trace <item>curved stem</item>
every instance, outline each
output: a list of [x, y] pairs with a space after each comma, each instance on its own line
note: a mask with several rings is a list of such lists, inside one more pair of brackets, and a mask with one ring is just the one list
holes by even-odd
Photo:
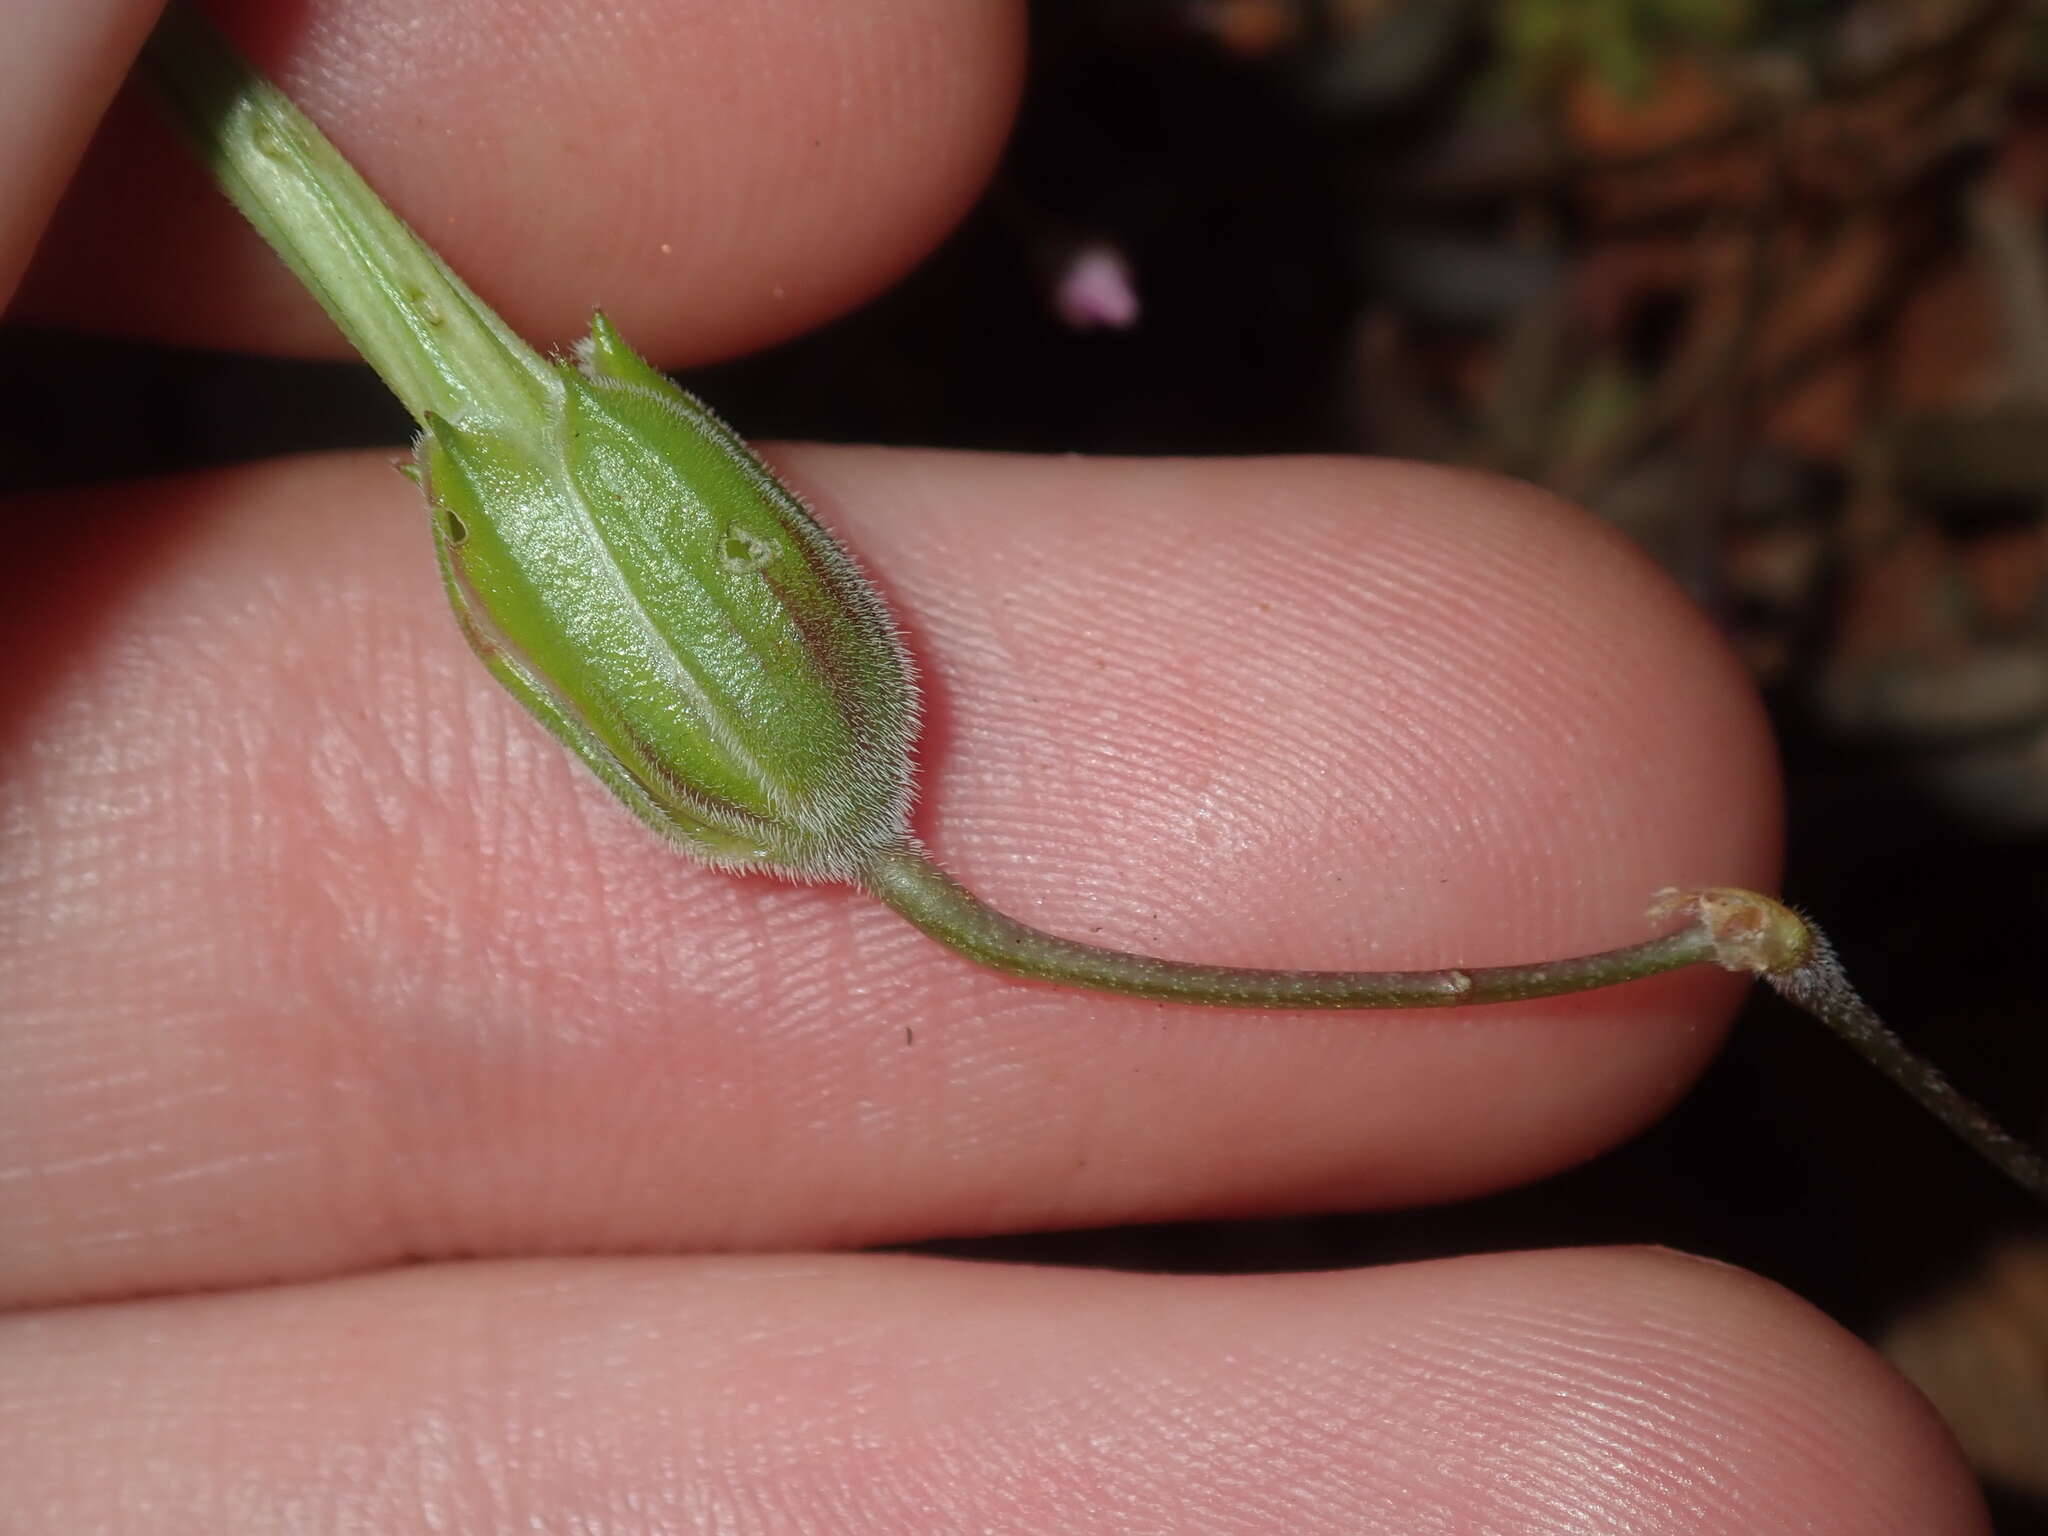
[[1520, 965], [1409, 971], [1273, 970], [1202, 965], [1112, 949], [1052, 935], [991, 908], [911, 844], [884, 849], [870, 858], [862, 873], [867, 889], [914, 926], [940, 943], [1000, 972], [1056, 983], [1158, 1000], [1227, 1007], [1309, 1009], [1380, 1009], [1459, 1006], [1536, 998], [1615, 985], [1717, 958], [1714, 939], [1699, 921], [1658, 939], [1595, 954]]
[[1775, 990], [1838, 1034], [1976, 1151], [2036, 1197], [2048, 1203], [2048, 1158], [2010, 1133], [1902, 1042], [1852, 989], [1826, 938], [1800, 914], [1766, 896], [1733, 888], [1661, 892], [1651, 907], [1652, 920], [1681, 920], [1685, 926], [1660, 938], [1591, 955], [1519, 965], [1388, 972], [1259, 969], [1202, 965], [1101, 947], [1047, 933], [989, 907], [910, 843], [871, 855], [861, 873], [868, 890], [927, 936], [994, 970], [1043, 981], [1164, 1001], [1227, 1007], [1303, 1009], [1395, 1009], [1496, 1003], [1597, 989], [1704, 962], [1764, 978]]

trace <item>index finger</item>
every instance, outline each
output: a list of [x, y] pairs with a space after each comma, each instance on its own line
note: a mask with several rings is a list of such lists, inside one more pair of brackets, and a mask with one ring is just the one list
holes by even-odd
[[0, 58], [0, 140], [9, 150], [0, 161], [0, 309], [5, 307], [76, 161], [151, 19], [150, 0], [81, 0], [61, 7], [17, 7], [9, 16], [9, 48]]
[[[600, 301], [644, 351], [669, 366], [745, 349], [806, 329], [892, 282], [944, 234], [979, 192], [1007, 129], [1023, 59], [1021, 7], [1008, 0], [842, 0], [825, 7], [798, 0], [632, 0], [573, 12], [463, 0], [308, 0], [297, 6], [217, 0], [205, 7], [335, 140], [378, 190], [522, 333], [541, 343], [573, 335]], [[340, 354], [341, 340], [293, 280], [207, 184], [152, 105], [131, 89], [111, 113], [22, 290], [19, 314], [181, 343]]]
[[[1266, 1015], [1159, 1005], [1026, 983], [975, 968], [851, 891], [736, 878], [691, 863], [641, 829], [478, 668], [444, 611], [415, 495], [378, 460], [324, 458], [38, 503], [47, 545], [6, 624], [22, 662], [0, 701], [0, 972], [19, 993], [0, 1090], [0, 1304], [305, 1277], [421, 1256], [870, 1244], [945, 1235], [1469, 1195], [1582, 1159], [1659, 1112], [1711, 1052], [1733, 978], [1697, 971], [1580, 997], [1426, 1014]], [[809, 449], [776, 454], [890, 591], [927, 680], [920, 829], [942, 860], [999, 907], [1062, 934], [1194, 960], [1244, 965], [1473, 966], [1584, 952], [1636, 938], [1656, 886], [1767, 882], [1777, 833], [1772, 757], [1753, 698], [1697, 613], [1616, 536], [1529, 489], [1413, 466], [1315, 461], [1121, 462]]]

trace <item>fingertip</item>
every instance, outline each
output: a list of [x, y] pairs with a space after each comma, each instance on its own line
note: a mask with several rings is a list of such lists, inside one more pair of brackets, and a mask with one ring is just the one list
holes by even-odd
[[0, 310], [6, 309], [45, 225], [92, 132], [150, 24], [154, 9], [149, 0], [75, 0], [66, 5], [14, 7], [8, 14], [8, 46], [0, 56], [0, 141], [9, 147], [0, 162]]
[[[477, 669], [441, 608], [413, 499], [377, 458], [279, 463], [168, 491], [181, 514], [132, 601], [110, 602], [104, 548], [81, 544], [68, 590], [98, 594], [104, 634], [45, 656], [71, 700], [16, 768], [26, 869], [121, 871], [37, 908], [16, 962], [67, 1021], [18, 1071], [13, 1157], [65, 1170], [3, 1202], [10, 1295], [43, 1297], [317, 1274], [411, 1254], [858, 1244], [1065, 1225], [1415, 1202], [1494, 1189], [1581, 1160], [1645, 1124], [1683, 1091], [1714, 1046], [1733, 978], [1699, 973], [1527, 1006], [1315, 1016], [1176, 1008], [1016, 981], [940, 949], [855, 892], [766, 886], [689, 865], [636, 826]], [[926, 836], [983, 896], [1056, 933], [1209, 963], [1390, 968], [1527, 962], [1641, 939], [1645, 896], [1663, 884], [1765, 884], [1773, 852], [1768, 747], [1746, 689], [1666, 582], [1581, 517], [1526, 493], [1410, 467], [1310, 461], [1143, 463], [813, 449], [778, 454], [901, 606], [935, 703], [921, 766]], [[133, 869], [135, 781], [171, 786], [148, 861]], [[114, 1121], [154, 1128], [115, 1166], [98, 1157]], [[192, 1071], [229, 1113], [183, 1116]], [[51, 526], [92, 526], [89, 496], [48, 510]], [[139, 1049], [150, 1068], [107, 1080], [92, 1065]]]
[[[630, 3], [574, 12], [472, 1], [330, 0], [300, 8], [240, 0], [214, 6], [224, 25], [340, 145], [372, 184], [523, 334], [541, 344], [573, 337], [602, 302], [648, 355], [670, 366], [728, 354], [802, 331], [866, 298], [902, 274], [966, 211], [999, 153], [1022, 78], [1023, 10], [1011, 0], [964, 6], [945, 0], [876, 0], [823, 7], [787, 0], [741, 6]], [[32, 317], [188, 344], [335, 354], [342, 347], [330, 324], [204, 181], [145, 102], [128, 100], [102, 133], [22, 295]]]
[[1813, 1536], [1982, 1536], [1985, 1514], [1953, 1445], [1922, 1402], [1868, 1350], [1794, 1298], [1739, 1272], [1658, 1254], [1571, 1251], [1476, 1257], [1380, 1270], [1222, 1279], [1109, 1274], [879, 1257], [441, 1265], [333, 1284], [63, 1312], [0, 1327], [13, 1396], [0, 1395], [0, 1470], [14, 1496], [64, 1529], [154, 1530], [271, 1531], [305, 1508], [342, 1507], [376, 1530], [599, 1527], [619, 1512], [687, 1508], [699, 1526], [896, 1530], [1412, 1532], [1418, 1530], [1626, 1532], [1631, 1536], [1794, 1530]]
[[1202, 881], [1174, 892], [1185, 901], [1214, 891], [1271, 919], [1248, 928], [1239, 914], [1194, 914], [1247, 947], [1284, 926], [1320, 948], [1322, 928], [1369, 906], [1376, 952], [1455, 946], [1437, 964], [1493, 963], [1637, 938], [1653, 892], [1669, 884], [1771, 883], [1780, 827], [1775, 752], [1755, 690], [1707, 619], [1641, 551], [1578, 508], [1517, 481], [1418, 464], [1348, 459], [1120, 461], [794, 451], [784, 460], [822, 486], [826, 505], [905, 608], [928, 666], [937, 722], [925, 749], [926, 832], [943, 842], [951, 824], [994, 858], [980, 873], [1030, 880], [1021, 899], [1042, 906], [1076, 885], [1076, 862], [1103, 864], [1085, 883], [1121, 901], [1133, 873], [1178, 870], [1200, 849]]
[[[1670, 883], [1771, 883], [1779, 828], [1775, 755], [1755, 692], [1709, 623], [1641, 552], [1573, 506], [1513, 481], [1423, 466], [1358, 460], [1086, 461], [800, 451], [789, 457], [900, 600], [934, 695], [922, 766], [922, 834], [979, 895], [1043, 928], [1105, 944], [1210, 963], [1383, 968], [1508, 964], [1589, 952], [1647, 937], [1649, 897]], [[1711, 1056], [1742, 983], [1704, 969], [1604, 993], [1439, 1015], [1370, 1013], [1269, 1019], [1087, 997], [992, 976], [937, 948], [911, 945], [888, 962], [895, 984], [921, 979], [928, 1018], [972, 1060], [1016, 1062], [1035, 1040], [1020, 1017], [1085, 1022], [1089, 1066], [1062, 1102], [1072, 1120], [1111, 1115], [1127, 1072], [1180, 1113], [1121, 1125], [1122, 1158], [1089, 1162], [1089, 1179], [1024, 1181], [1108, 1220], [1157, 1195], [1156, 1167], [1172, 1166], [1190, 1214], [1453, 1198], [1559, 1170], [1612, 1145], [1665, 1111]], [[1009, 1155], [1070, 1164], [1044, 1129]]]
[[[1746, 1463], [1746, 1476], [1760, 1503], [1778, 1511], [1768, 1528], [1912, 1533], [1985, 1531], [1989, 1524], [1976, 1481], [1951, 1432], [1925, 1397], [1866, 1343], [1785, 1286], [1737, 1266], [1669, 1249], [1641, 1248], [1556, 1256], [1567, 1287], [1580, 1263], [1605, 1272], [1593, 1294], [1625, 1318], [1639, 1341], [1639, 1363], [1615, 1380], [1617, 1408], [1639, 1414], [1646, 1388], [1670, 1410], [1670, 1431], [1718, 1447]], [[1579, 1335], [1596, 1342], [1607, 1325], [1596, 1298], [1593, 1325]], [[1659, 1391], [1666, 1381], [1687, 1384], [1682, 1390]]]

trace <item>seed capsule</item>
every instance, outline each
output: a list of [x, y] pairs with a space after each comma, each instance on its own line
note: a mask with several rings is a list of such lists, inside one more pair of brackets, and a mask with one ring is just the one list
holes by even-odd
[[699, 856], [724, 867], [763, 867], [804, 878], [850, 878], [875, 850], [903, 840], [917, 702], [908, 662], [883, 602], [847, 554], [724, 423], [632, 352], [600, 314], [572, 364], [557, 364], [545, 421], [486, 419], [458, 425], [430, 413], [416, 452], [429, 490], [444, 582], [465, 635], [492, 672], [643, 819]]

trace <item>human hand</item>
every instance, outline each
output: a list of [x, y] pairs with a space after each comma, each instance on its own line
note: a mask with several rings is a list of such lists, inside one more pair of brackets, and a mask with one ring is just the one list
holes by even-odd
[[[1656, 1115], [1710, 1051], [1732, 984], [1706, 973], [1548, 1003], [1446, 1015], [1243, 1016], [1124, 1002], [1004, 981], [936, 949], [856, 894], [719, 877], [652, 843], [476, 669], [443, 609], [417, 496], [379, 457], [296, 461], [17, 506], [19, 591], [1, 760], [11, 993], [0, 1098], [0, 1483], [37, 1530], [606, 1529], [1972, 1531], [1983, 1518], [1939, 1426], [1877, 1360], [1799, 1303], [1744, 1275], [1662, 1254], [1517, 1254], [1339, 1275], [1213, 1281], [1022, 1270], [825, 1251], [936, 1235], [1443, 1198], [1532, 1177], [1605, 1146]], [[776, 454], [900, 605], [931, 686], [922, 829], [971, 884], [1044, 926], [1219, 962], [1396, 965], [1505, 961], [1619, 942], [1656, 885], [1768, 879], [1775, 835], [1771, 758], [1754, 705], [1705, 626], [1636, 555], [1536, 492], [1439, 470], [1336, 462], [1125, 464], [809, 449]], [[798, 330], [884, 281], [944, 231], [994, 154], [1018, 68], [1016, 15], [994, 4], [624, 5], [541, 51], [517, 10], [327, 1], [239, 34], [390, 197], [529, 336], [572, 335], [597, 299], [667, 363]], [[86, 187], [33, 288], [37, 312], [238, 343], [307, 347], [325, 325], [144, 114], [110, 156], [129, 193]], [[32, 223], [146, 8], [102, 3], [20, 57], [16, 227]]]

